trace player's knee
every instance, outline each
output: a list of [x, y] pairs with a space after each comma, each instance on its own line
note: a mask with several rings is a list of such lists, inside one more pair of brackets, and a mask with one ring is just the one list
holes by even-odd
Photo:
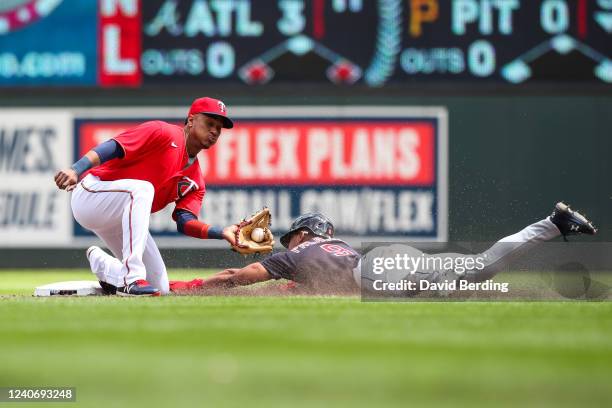
[[146, 181], [141, 181], [139, 180], [133, 192], [136, 199], [147, 200], [152, 201], [155, 193], [154, 186], [150, 182]]

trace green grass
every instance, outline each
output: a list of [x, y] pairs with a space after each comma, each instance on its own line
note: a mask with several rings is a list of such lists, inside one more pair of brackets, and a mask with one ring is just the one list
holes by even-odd
[[[363, 303], [355, 298], [314, 297], [170, 297], [139, 299], [110, 297], [90, 298], [34, 298], [30, 296], [35, 285], [67, 279], [91, 279], [90, 273], [14, 271], [0, 273], [0, 381], [0, 386], [21, 385], [76, 386], [78, 403], [65, 406], [207, 406], [271, 406], [294, 407], [319, 406], [369, 407], [388, 406], [609, 406], [612, 402], [609, 386], [612, 375], [612, 302], [443, 302]], [[171, 276], [185, 278], [202, 275], [202, 271], [185, 271]]]

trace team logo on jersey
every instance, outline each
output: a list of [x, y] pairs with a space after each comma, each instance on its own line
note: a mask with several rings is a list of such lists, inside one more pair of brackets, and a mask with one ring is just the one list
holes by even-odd
[[177, 189], [177, 194], [179, 199], [184, 197], [192, 191], [196, 191], [200, 188], [196, 182], [185, 176], [178, 182]]
[[218, 100], [218, 105], [220, 112], [225, 113], [226, 113], [226, 106], [223, 102], [219, 101]]
[[63, 0], [2, 0], [0, 3], [0, 35], [6, 34], [21, 28], [45, 17], [61, 4]]

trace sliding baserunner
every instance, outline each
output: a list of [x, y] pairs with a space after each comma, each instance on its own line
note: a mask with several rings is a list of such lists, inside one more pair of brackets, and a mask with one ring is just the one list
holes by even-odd
[[[328, 218], [319, 213], [311, 213], [300, 216], [292, 224], [289, 231], [281, 237], [281, 244], [289, 250], [268, 257], [259, 262], [251, 263], [243, 268], [227, 269], [205, 279], [196, 279], [189, 282], [174, 281], [169, 285], [173, 291], [236, 287], [282, 278], [295, 282], [303, 291], [313, 293], [356, 293], [361, 286], [366, 290], [373, 290], [373, 282], [382, 278], [369, 267], [362, 268], [361, 264], [373, 265], [373, 258], [393, 254], [404, 253], [415, 259], [432, 256], [465, 257], [479, 257], [484, 260], [481, 268], [475, 268], [458, 273], [455, 269], [425, 268], [409, 273], [392, 273], [385, 277], [387, 281], [409, 280], [414, 282], [425, 281], [433, 283], [458, 280], [473, 282], [481, 282], [489, 279], [502, 269], [513, 257], [541, 243], [563, 235], [585, 234], [594, 235], [597, 230], [587, 218], [560, 201], [549, 217], [530, 225], [513, 235], [504, 238], [480, 255], [442, 254], [428, 255], [411, 246], [397, 245], [376, 248], [362, 256], [347, 243], [334, 237], [334, 226]], [[406, 291], [406, 295], [416, 295], [416, 291]]]

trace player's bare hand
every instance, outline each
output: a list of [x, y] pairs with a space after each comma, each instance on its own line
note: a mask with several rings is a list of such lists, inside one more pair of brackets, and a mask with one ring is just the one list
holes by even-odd
[[68, 191], [72, 191], [76, 186], [78, 182], [78, 176], [75, 170], [69, 168], [58, 171], [54, 178], [56, 184], [59, 189]]
[[236, 232], [239, 226], [235, 225], [231, 225], [229, 226], [224, 228], [222, 233], [223, 237], [231, 246], [235, 246], [236, 244]]

